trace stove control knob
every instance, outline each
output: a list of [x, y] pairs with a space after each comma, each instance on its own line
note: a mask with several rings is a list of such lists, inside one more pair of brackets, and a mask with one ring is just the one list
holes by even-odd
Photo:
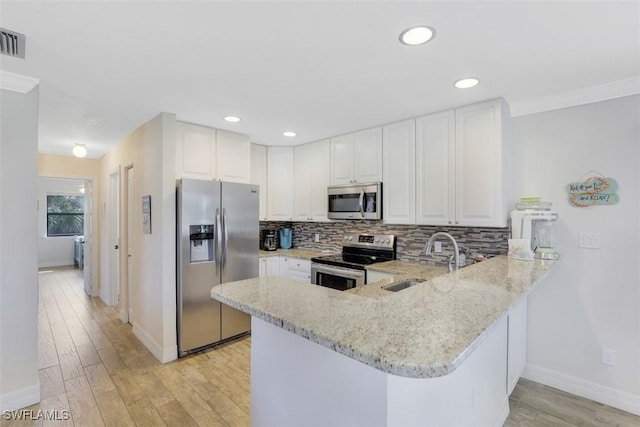
[[353, 236], [349, 236], [348, 240], [351, 241], [353, 238]]
[[391, 241], [389, 239], [385, 239], [384, 242], [384, 243], [388, 243]]
[[348, 240], [348, 236], [344, 236], [343, 240], [344, 238], [344, 240]]

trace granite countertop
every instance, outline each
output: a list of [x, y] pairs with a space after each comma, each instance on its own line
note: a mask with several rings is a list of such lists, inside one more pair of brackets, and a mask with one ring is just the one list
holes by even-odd
[[279, 249], [272, 251], [259, 250], [259, 257], [289, 256], [288, 257], [311, 260], [311, 258], [330, 254], [339, 253], [338, 251], [330, 252], [332, 251], [322, 251], [315, 249], [292, 248], [290, 249]]
[[384, 297], [394, 294], [390, 291], [385, 290], [382, 288], [395, 283], [409, 280], [414, 281], [423, 282], [448, 272], [448, 267], [442, 265], [432, 264], [423, 264], [412, 262], [396, 260], [378, 263], [365, 267], [369, 271], [374, 271], [395, 275], [391, 278], [382, 280], [345, 291], [346, 292], [362, 296], [376, 298]]
[[[381, 286], [402, 280], [401, 276], [362, 287], [361, 293], [369, 287], [371, 294], [359, 295], [357, 290], [342, 292], [327, 288], [299, 283], [287, 278], [270, 276], [229, 283], [214, 287], [210, 293], [215, 299], [384, 372], [404, 377], [425, 378], [442, 376], [451, 373], [466, 359], [491, 331], [497, 320], [506, 315], [513, 304], [525, 297], [550, 269], [554, 262], [537, 260], [530, 262], [514, 260], [499, 256], [451, 273], [439, 274], [430, 266], [414, 267], [432, 277], [424, 282], [396, 293], [381, 290]], [[417, 271], [395, 270], [410, 276]]]

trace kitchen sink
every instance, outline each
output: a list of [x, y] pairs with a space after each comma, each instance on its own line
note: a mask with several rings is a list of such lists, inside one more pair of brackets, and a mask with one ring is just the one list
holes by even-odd
[[396, 292], [406, 289], [415, 285], [422, 282], [420, 282], [415, 280], [408, 280], [397, 283], [391, 284], [392, 285], [383, 286], [382, 289], [387, 291]]

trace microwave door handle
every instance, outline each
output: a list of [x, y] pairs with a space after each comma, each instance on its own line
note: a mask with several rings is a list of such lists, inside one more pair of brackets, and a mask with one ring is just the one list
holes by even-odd
[[359, 198], [359, 208], [362, 219], [363, 218], [365, 217], [364, 208], [364, 197], [365, 193], [364, 189], [362, 189]]

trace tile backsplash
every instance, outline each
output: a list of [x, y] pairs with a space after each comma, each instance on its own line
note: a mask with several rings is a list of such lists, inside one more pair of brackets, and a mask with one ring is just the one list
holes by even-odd
[[[269, 228], [278, 229], [288, 227], [293, 229], [293, 247], [300, 248], [340, 251], [342, 236], [346, 234], [394, 234], [397, 238], [397, 259], [408, 261], [421, 262], [433, 261], [446, 262], [452, 253], [451, 243], [447, 240], [442, 240], [443, 252], [428, 260], [424, 253], [424, 248], [429, 237], [436, 232], [443, 231], [453, 235], [461, 249], [466, 249], [471, 254], [480, 254], [491, 256], [506, 254], [508, 249], [509, 228], [453, 227], [443, 227], [412, 225], [400, 225], [386, 224], [380, 221], [333, 221], [324, 223], [316, 222], [270, 222], [266, 221], [260, 223], [260, 228]], [[315, 234], [319, 234], [319, 242], [314, 242]]]

